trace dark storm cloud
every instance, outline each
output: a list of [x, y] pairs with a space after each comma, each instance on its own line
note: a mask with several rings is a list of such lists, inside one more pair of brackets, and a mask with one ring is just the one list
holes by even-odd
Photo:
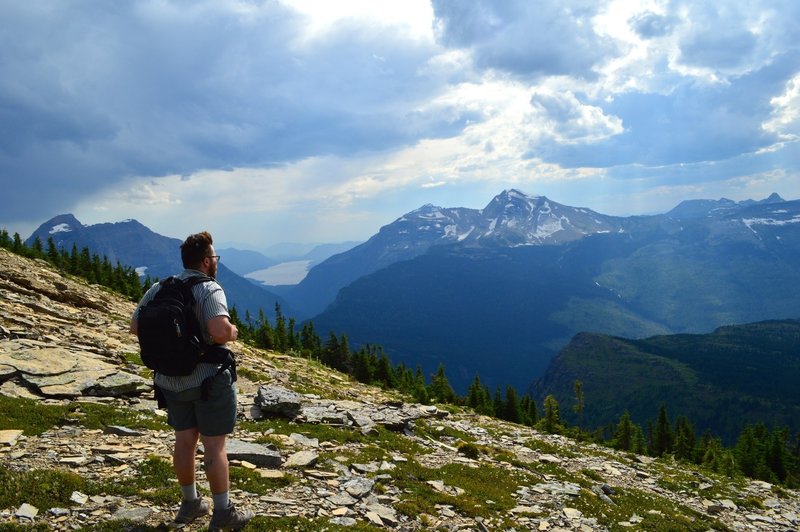
[[0, 178], [15, 185], [7, 188], [1, 203], [6, 219], [38, 219], [70, 206], [71, 201], [126, 176], [188, 174], [199, 169], [274, 165], [315, 155], [342, 154], [408, 145], [423, 137], [433, 138], [457, 133], [471, 117], [453, 109], [433, 109], [420, 105], [443, 86], [436, 76], [421, 76], [418, 72], [432, 54], [431, 46], [402, 38], [387, 28], [341, 27], [317, 40], [300, 41], [307, 20], [277, 3], [265, 3], [248, 15], [230, 8], [225, 2], [41, 2], [0, 4]]

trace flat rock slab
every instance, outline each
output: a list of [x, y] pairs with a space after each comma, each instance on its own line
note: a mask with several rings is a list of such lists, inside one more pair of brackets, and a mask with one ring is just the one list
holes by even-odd
[[7, 430], [0, 430], [0, 446], [11, 446], [15, 445], [20, 436], [23, 434], [23, 430], [13, 429]]
[[229, 439], [226, 443], [227, 455], [230, 460], [244, 460], [260, 467], [273, 468], [280, 468], [283, 461], [279, 453], [263, 445], [234, 439]]
[[73, 369], [77, 364], [76, 354], [65, 349], [56, 347], [32, 349], [24, 349], [14, 342], [3, 342], [3, 344], [16, 344], [14, 345], [0, 345], [0, 364], [11, 366], [20, 372], [32, 375], [55, 375], [64, 373]]

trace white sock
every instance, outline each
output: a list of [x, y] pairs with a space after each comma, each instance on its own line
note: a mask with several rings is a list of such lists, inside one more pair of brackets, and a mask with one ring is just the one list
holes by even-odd
[[194, 500], [198, 498], [198, 495], [195, 482], [189, 485], [180, 485], [181, 488], [183, 500]]
[[230, 504], [229, 497], [229, 493], [230, 492], [226, 491], [221, 493], [216, 494], [212, 494], [213, 500], [213, 505], [215, 510], [221, 510], [226, 509]]

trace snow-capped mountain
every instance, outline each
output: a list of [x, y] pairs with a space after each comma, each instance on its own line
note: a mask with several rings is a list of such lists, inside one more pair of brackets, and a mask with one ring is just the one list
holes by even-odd
[[311, 269], [307, 277], [286, 296], [295, 309], [299, 309], [305, 317], [310, 317], [320, 312], [333, 301], [340, 289], [361, 277], [397, 262], [412, 259], [425, 253], [434, 246], [458, 244], [471, 247], [500, 248], [547, 245], [559, 245], [594, 234], [624, 231], [626, 219], [603, 215], [587, 209], [565, 206], [542, 196], [531, 196], [512, 188], [499, 194], [483, 209], [447, 208], [427, 204], [402, 216], [384, 227], [366, 242], [345, 253], [334, 256]]

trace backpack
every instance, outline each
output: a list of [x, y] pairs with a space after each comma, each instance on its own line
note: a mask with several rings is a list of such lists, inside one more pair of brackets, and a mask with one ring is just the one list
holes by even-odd
[[208, 347], [203, 338], [202, 328], [195, 314], [195, 300], [191, 290], [194, 285], [214, 280], [206, 276], [193, 276], [185, 280], [172, 276], [159, 283], [160, 288], [153, 298], [139, 309], [137, 320], [141, 359], [147, 367], [161, 374], [169, 376], [185, 376], [191, 373]]

